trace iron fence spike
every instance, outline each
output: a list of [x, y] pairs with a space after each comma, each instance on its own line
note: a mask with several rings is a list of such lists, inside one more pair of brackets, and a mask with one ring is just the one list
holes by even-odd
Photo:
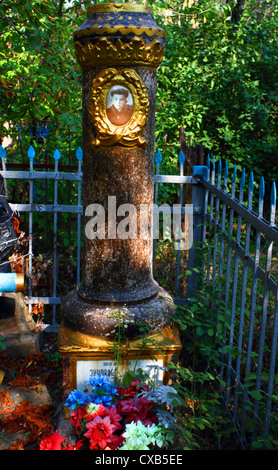
[[253, 191], [254, 179], [253, 172], [250, 173], [249, 182], [249, 191]]
[[160, 150], [158, 149], [155, 156], [155, 162], [157, 165], [161, 165], [160, 164], [162, 161], [162, 156]]
[[262, 175], [260, 184], [259, 189], [259, 198], [262, 199], [264, 198], [265, 192], [265, 187], [264, 178]]
[[181, 150], [178, 157], [178, 160], [181, 165], [183, 164], [185, 160], [185, 156], [182, 150]]
[[233, 180], [232, 180], [234, 184], [236, 180], [237, 168], [236, 164], [234, 165], [233, 176]]
[[6, 157], [6, 150], [2, 147], [4, 146], [0, 145], [0, 158], [3, 159]]
[[276, 186], [275, 182], [273, 182], [271, 192], [271, 205], [274, 205], [272, 206], [276, 205]]
[[28, 150], [27, 153], [29, 160], [32, 161], [34, 159], [35, 155], [35, 151], [32, 145], [31, 145]]
[[59, 160], [59, 159], [61, 155], [60, 151], [57, 149], [56, 149], [53, 156], [55, 160]]
[[76, 157], [79, 161], [83, 159], [83, 152], [81, 148], [82, 147], [79, 147], [76, 152]]
[[241, 191], [244, 187], [245, 183], [245, 169], [243, 169], [241, 177], [240, 186]]

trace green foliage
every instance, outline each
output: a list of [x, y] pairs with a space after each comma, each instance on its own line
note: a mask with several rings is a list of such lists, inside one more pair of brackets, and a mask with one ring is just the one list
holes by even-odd
[[[50, 125], [50, 133], [47, 143], [48, 150], [51, 154], [57, 147], [61, 151], [68, 146], [69, 131], [71, 135], [72, 143], [77, 140], [80, 146], [81, 122], [81, 74], [76, 61], [73, 45], [72, 33], [83, 21], [83, 9], [77, 1], [73, 2], [73, 7], [63, 11], [61, 16], [58, 3], [41, 0], [15, 0], [2, 2], [3, 13], [0, 18], [0, 61], [1, 75], [0, 82], [1, 108], [0, 121], [2, 138], [5, 133], [17, 139], [19, 131], [23, 138], [23, 145], [26, 152], [31, 142], [30, 130], [36, 131], [37, 121], [47, 121]], [[5, 122], [9, 123], [9, 129], [5, 130], [3, 126]], [[34, 140], [33, 145], [38, 146]]]
[[151, 2], [159, 23], [167, 32], [167, 44], [165, 57], [158, 73], [156, 132], [158, 144], [161, 148], [165, 134], [171, 151], [176, 154], [175, 146], [178, 140], [178, 128], [183, 126], [187, 134], [193, 136], [196, 141], [205, 145], [215, 155], [243, 165], [265, 175], [277, 172], [277, 91], [278, 75], [275, 66], [277, 59], [278, 7], [270, 2], [260, 5], [252, 0], [246, 1], [244, 11], [237, 26], [231, 20], [232, 11], [229, 5], [211, 0], [204, 0], [200, 2], [172, 2], [155, 1]]
[[[177, 416], [177, 425], [179, 430], [180, 442], [184, 449], [204, 449], [208, 448], [227, 449], [237, 448], [238, 440], [235, 429], [229, 417], [223, 401], [223, 392], [227, 385], [219, 376], [222, 363], [223, 350], [230, 327], [229, 320], [230, 313], [223, 299], [223, 286], [225, 279], [220, 277], [214, 286], [205, 284], [203, 279], [204, 271], [201, 267], [193, 270], [202, 280], [199, 288], [187, 307], [177, 307], [175, 319], [180, 328], [183, 347], [181, 363], [170, 365], [175, 377], [174, 385], [183, 406]], [[203, 263], [209, 252], [209, 245], [201, 248], [196, 246], [198, 254]], [[188, 277], [191, 273], [189, 269], [183, 274]]]
[[[216, 157], [223, 157], [267, 176], [277, 175], [277, 121], [278, 75], [276, 66], [278, 53], [278, 7], [276, 3], [245, 0], [243, 12], [238, 12], [233, 2], [219, 2], [215, 0], [183, 1], [148, 0], [157, 21], [167, 32], [167, 45], [164, 59], [158, 71], [156, 126], [156, 146], [164, 151], [163, 171], [175, 173], [178, 150], [179, 127], [183, 126], [186, 133], [212, 151]], [[73, 33], [83, 22], [86, 16], [85, 2], [74, 0], [70, 5], [61, 0], [50, 2], [43, 0], [4, 0], [2, 7], [4, 12], [0, 20], [1, 113], [0, 117], [1, 135], [9, 134], [16, 138], [19, 131], [24, 138], [22, 142], [26, 153], [32, 138], [29, 133], [31, 127], [35, 128], [37, 122], [47, 120], [50, 124], [51, 132], [47, 141], [48, 151], [68, 149], [70, 137], [72, 148], [77, 148], [81, 143], [81, 72], [76, 60], [73, 44]], [[7, 131], [2, 125], [7, 122], [11, 125]]]

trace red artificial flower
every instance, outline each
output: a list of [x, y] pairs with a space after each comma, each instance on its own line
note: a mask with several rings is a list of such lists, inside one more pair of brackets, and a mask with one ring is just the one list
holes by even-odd
[[80, 430], [79, 429], [81, 426], [81, 422], [87, 414], [87, 410], [86, 407], [79, 407], [81, 408], [76, 408], [76, 410], [72, 411], [70, 414], [71, 420], [70, 418], [70, 423], [74, 425], [76, 433], [79, 434]]
[[61, 448], [61, 444], [65, 439], [65, 437], [61, 436], [59, 436], [59, 431], [58, 431], [53, 434], [42, 440], [40, 443], [39, 449], [42, 450], [62, 450]]
[[119, 396], [124, 396], [125, 390], [123, 387], [117, 387], [117, 392]]
[[97, 416], [105, 417], [103, 416], [105, 416], [107, 412], [107, 408], [102, 404], [98, 404], [90, 403], [87, 407], [87, 413], [86, 417], [87, 421], [91, 421], [93, 419]]
[[152, 406], [153, 408], [153, 403], [146, 398], [142, 397], [137, 399], [131, 398], [124, 400], [118, 402], [117, 407], [118, 413], [122, 415], [127, 416], [126, 423], [133, 421], [135, 422], [140, 421], [146, 425], [154, 423], [157, 424], [158, 420], [156, 416], [151, 412]]
[[141, 381], [139, 379], [137, 380], [133, 379], [132, 378], [130, 387], [129, 387], [125, 389], [121, 387], [122, 388], [117, 388], [117, 390], [120, 396], [131, 397], [133, 397], [139, 392], [140, 386]]
[[113, 434], [111, 437], [111, 442], [107, 448], [107, 450], [116, 450], [124, 444], [125, 440], [125, 438], [121, 435]]
[[111, 441], [111, 436], [117, 427], [113, 424], [112, 424], [109, 416], [103, 417], [97, 416], [90, 422], [86, 424], [88, 431], [83, 435], [90, 439], [90, 449], [105, 449]]
[[119, 413], [118, 415], [117, 408], [114, 406], [107, 410], [107, 416], [109, 416], [111, 422], [115, 427], [115, 429], [122, 429], [120, 422], [123, 418]]

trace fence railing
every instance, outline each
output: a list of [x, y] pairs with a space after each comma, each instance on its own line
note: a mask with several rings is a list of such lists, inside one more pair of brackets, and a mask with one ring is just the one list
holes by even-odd
[[[79, 147], [76, 153], [78, 164], [77, 171], [68, 172], [60, 171], [59, 167], [60, 151], [56, 150], [53, 156], [55, 164], [54, 171], [46, 171], [36, 170], [34, 165], [35, 151], [31, 145], [27, 153], [29, 161], [29, 170], [24, 171], [16, 170], [7, 170], [5, 150], [0, 145], [0, 157], [2, 161], [2, 168], [0, 172], [9, 187], [9, 180], [23, 180], [28, 183], [29, 199], [26, 203], [9, 202], [12, 210], [16, 213], [28, 215], [28, 244], [26, 256], [28, 263], [26, 271], [28, 291], [23, 300], [29, 305], [30, 313], [34, 304], [41, 303], [45, 306], [52, 306], [52, 316], [51, 323], [43, 326], [56, 331], [59, 326], [56, 314], [56, 309], [62, 302], [62, 298], [57, 293], [57, 284], [59, 277], [59, 269], [57, 257], [57, 220], [58, 214], [65, 213], [77, 214], [75, 227], [70, 228], [76, 232], [77, 242], [76, 261], [76, 284], [80, 282], [81, 272], [81, 247], [82, 243], [81, 228], [81, 219], [83, 210], [81, 193], [82, 185], [82, 151]], [[34, 260], [41, 252], [34, 252], [34, 239], [37, 235], [34, 231], [34, 214], [51, 214], [52, 218], [50, 222], [52, 226], [51, 237], [52, 247], [51, 251], [52, 265], [52, 285], [47, 289], [52, 291], [51, 295], [34, 295], [33, 291], [34, 267]], [[182, 203], [184, 185], [196, 183], [192, 177], [183, 174], [185, 156], [181, 151], [178, 158], [179, 174], [175, 175], [159, 175], [161, 155], [159, 150], [155, 157], [156, 167], [156, 173], [154, 177], [155, 191], [155, 203], [160, 205], [164, 202], [158, 200], [158, 184], [173, 184], [177, 186], [180, 192], [180, 203]], [[169, 280], [169, 286], [176, 304], [184, 304], [186, 300], [186, 293], [180, 283], [179, 275], [182, 268], [182, 259], [187, 258], [187, 254], [174, 249], [171, 243], [169, 257], [176, 257], [175, 268]], [[59, 204], [58, 187], [60, 181], [77, 182], [78, 190], [76, 204]], [[36, 195], [34, 189], [34, 182], [53, 181], [52, 195], [46, 194], [47, 185], [39, 190], [40, 201], [36, 201]], [[41, 202], [52, 197], [52, 205]], [[156, 258], [155, 251], [159, 242], [154, 241], [154, 259]], [[65, 246], [63, 250], [64, 254], [69, 249]], [[15, 195], [20, 198], [20, 192]], [[41, 235], [47, 238], [47, 233]], [[37, 249], [41, 248], [37, 242]], [[38, 285], [36, 291], [41, 290]], [[44, 165], [38, 164], [39, 168]]]
[[[264, 217], [265, 192], [264, 179], [261, 179], [254, 204], [254, 179], [252, 172], [246, 186], [244, 169], [238, 182], [236, 175], [236, 165], [233, 169], [230, 193], [227, 189], [228, 175], [228, 165], [226, 164], [223, 175], [221, 159], [216, 170], [214, 160], [207, 165], [208, 173], [207, 178], [198, 177], [199, 183], [196, 187], [199, 192], [199, 200], [203, 197], [203, 228], [200, 240], [204, 244], [210, 238], [207, 256], [204, 262], [204, 283], [216, 289], [217, 285], [221, 286], [222, 298], [225, 303], [225, 316], [229, 326], [224, 337], [221, 376], [226, 382], [225, 399], [235, 424], [239, 430], [242, 444], [246, 443], [246, 437], [253, 442], [261, 442], [269, 437], [271, 425], [275, 423], [275, 414], [277, 403], [277, 357], [278, 311], [277, 254], [278, 230], [275, 223], [276, 211], [276, 186], [273, 182], [270, 198], [270, 202], [267, 206], [268, 220]], [[218, 314], [216, 304], [214, 311], [216, 319]]]
[[[176, 175], [160, 175], [162, 157], [159, 150], [155, 156], [154, 203], [159, 205], [159, 185], [175, 184], [178, 190], [177, 204], [193, 203], [193, 246], [187, 251], [176, 250], [169, 244], [169, 258], [173, 264], [163, 269], [168, 262], [165, 249], [160, 257], [160, 241], [154, 240], [154, 270], [157, 281], [173, 295], [176, 305], [185, 305], [192, 296], [196, 295], [201, 286], [211, 286], [212, 290], [218, 290], [219, 299], [225, 302], [225, 328], [221, 338], [223, 355], [220, 377], [225, 383], [225, 401], [240, 435], [243, 447], [249, 436], [254, 441], [260, 436], [267, 439], [275, 422], [277, 375], [278, 303], [278, 273], [277, 252], [278, 230], [275, 224], [276, 208], [276, 187], [273, 183], [267, 217], [265, 215], [265, 194], [263, 177], [258, 188], [251, 173], [248, 185], [245, 184], [245, 170], [238, 182], [235, 165], [230, 178], [227, 163], [223, 171], [220, 159], [216, 165], [214, 159], [205, 166], [193, 166], [192, 175], [185, 174], [186, 157], [181, 150], [178, 158]], [[36, 171], [33, 164], [34, 152], [31, 146], [28, 152], [30, 171], [10, 171], [6, 170], [5, 153], [0, 147], [3, 168], [0, 172], [5, 179], [26, 179], [29, 184], [29, 203], [11, 203], [12, 210], [27, 213], [29, 217], [28, 250], [27, 255], [28, 262], [29, 288], [25, 301], [31, 306], [39, 302], [53, 306], [52, 326], [57, 327], [56, 308], [62, 301], [57, 292], [58, 269], [57, 262], [57, 217], [59, 213], [76, 213], [77, 252], [76, 283], [80, 281], [81, 225], [82, 204], [81, 199], [82, 171], [81, 167], [82, 149], [77, 150], [78, 172], [60, 172], [59, 167], [59, 150], [54, 153], [55, 171]], [[33, 242], [33, 217], [35, 213], [49, 213], [53, 215], [53, 283], [51, 296], [34, 296], [32, 284]], [[59, 205], [58, 186], [60, 181], [76, 181], [78, 186], [77, 204]], [[34, 182], [40, 180], [53, 181], [53, 204], [37, 203], [34, 197]], [[187, 270], [199, 266], [203, 272], [202, 285], [194, 269], [191, 276], [180, 276]], [[191, 187], [191, 200], [184, 201], [185, 185]], [[216, 303], [209, 306], [216, 320], [220, 322]], [[206, 257], [198, 260], [198, 249], [207, 246]], [[166, 272], [166, 277], [159, 279], [161, 272]]]
[[[77, 261], [76, 276], [76, 284], [80, 281], [81, 234], [81, 216], [83, 208], [81, 202], [82, 170], [81, 171], [82, 153], [81, 147], [77, 150], [76, 155], [78, 166], [76, 172], [67, 172], [59, 171], [59, 160], [61, 155], [58, 149], [55, 151], [53, 156], [55, 164], [54, 171], [35, 171], [34, 164], [35, 150], [31, 145], [27, 153], [29, 161], [29, 171], [7, 170], [5, 161], [6, 153], [2, 146], [0, 146], [0, 157], [2, 161], [2, 169], [0, 173], [7, 183], [10, 180], [23, 180], [28, 183], [29, 193], [29, 199], [28, 203], [20, 203], [10, 202], [10, 207], [14, 213], [27, 213], [29, 218], [28, 229], [28, 244], [26, 256], [28, 260], [27, 273], [27, 278], [28, 294], [24, 298], [25, 303], [28, 304], [31, 312], [32, 305], [40, 303], [53, 306], [52, 327], [57, 327], [56, 308], [61, 302], [61, 298], [57, 294], [57, 230], [58, 226], [57, 219], [59, 213], [67, 213], [76, 214], [77, 249], [76, 256]], [[34, 253], [34, 242], [33, 244], [34, 232], [34, 213], [47, 214], [53, 214], [51, 237], [52, 247], [51, 251], [52, 263], [52, 295], [33, 296], [33, 259], [40, 253]], [[63, 204], [59, 204], [58, 195], [58, 185], [60, 181], [77, 182], [77, 203], [68, 205]], [[39, 202], [36, 202], [34, 187], [35, 182], [44, 182], [53, 181], [53, 194], [49, 197], [44, 191], [47, 187], [40, 186], [40, 199], [52, 199], [52, 204]], [[44, 233], [42, 238], [48, 236]]]

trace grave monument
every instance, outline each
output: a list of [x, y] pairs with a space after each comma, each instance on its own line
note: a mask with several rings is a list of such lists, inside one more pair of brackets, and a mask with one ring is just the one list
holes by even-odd
[[[177, 356], [181, 348], [179, 334], [173, 324], [174, 307], [172, 297], [153, 279], [152, 266], [152, 248], [153, 244], [152, 219], [153, 192], [156, 80], [156, 70], [162, 60], [166, 41], [164, 30], [156, 24], [150, 7], [131, 3], [111, 4], [106, 3], [88, 7], [86, 20], [80, 28], [73, 33], [77, 60], [82, 69], [83, 143], [83, 175], [84, 255], [82, 280], [75, 290], [69, 293], [62, 306], [62, 320], [58, 336], [59, 351], [63, 358], [64, 380], [64, 394], [75, 388], [82, 390], [91, 373], [99, 371], [112, 374], [115, 367], [114, 350], [120, 332], [125, 336], [121, 347], [123, 362], [123, 370], [139, 359], [138, 366], [153, 362], [154, 353], [157, 365], [164, 365]], [[159, 352], [150, 353], [150, 344], [159, 344]], [[142, 324], [146, 327], [142, 338]], [[167, 380], [160, 372], [160, 380]]]

